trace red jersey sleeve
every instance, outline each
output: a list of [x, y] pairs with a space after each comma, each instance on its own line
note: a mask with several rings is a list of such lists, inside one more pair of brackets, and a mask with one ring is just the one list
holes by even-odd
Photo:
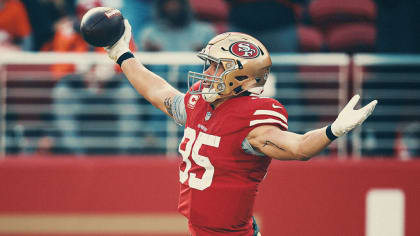
[[281, 103], [274, 99], [270, 98], [259, 98], [256, 106], [254, 106], [251, 112], [252, 114], [250, 118], [249, 125], [251, 127], [255, 127], [261, 125], [274, 125], [278, 126], [283, 130], [288, 130], [288, 114], [285, 108]]

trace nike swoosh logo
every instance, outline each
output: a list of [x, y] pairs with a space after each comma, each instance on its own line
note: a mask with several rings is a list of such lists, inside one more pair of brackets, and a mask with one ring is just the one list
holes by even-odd
[[272, 104], [272, 107], [275, 108], [281, 108], [281, 106], [278, 106], [274, 104]]

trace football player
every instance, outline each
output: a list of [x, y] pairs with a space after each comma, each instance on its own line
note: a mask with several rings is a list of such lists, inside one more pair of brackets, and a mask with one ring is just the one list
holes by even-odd
[[288, 115], [284, 106], [275, 99], [252, 96], [261, 94], [272, 64], [269, 53], [257, 39], [245, 34], [234, 32], [223, 33], [213, 38], [197, 56], [204, 61], [204, 68], [201, 73], [193, 72], [188, 73], [189, 90], [184, 94], [175, 89], [163, 79], [147, 69], [130, 53], [131, 26], [125, 19], [125, 32], [119, 41], [106, 49], [110, 58], [120, 65], [127, 78], [141, 95], [158, 108], [174, 119], [177, 123], [185, 126], [184, 136], [179, 146], [183, 161], [179, 168], [180, 192], [178, 210], [188, 218], [190, 233], [195, 236], [218, 235], [243, 235], [247, 236], [260, 235], [252, 212], [258, 186], [266, 174], [269, 165], [272, 159], [285, 160], [308, 160], [326, 147], [336, 138], [343, 135], [362, 123], [372, 112], [377, 102], [373, 101], [359, 110], [353, 110], [359, 99], [358, 95], [354, 96], [339, 114], [336, 120], [329, 126], [313, 130], [303, 134], [298, 134], [288, 131]]

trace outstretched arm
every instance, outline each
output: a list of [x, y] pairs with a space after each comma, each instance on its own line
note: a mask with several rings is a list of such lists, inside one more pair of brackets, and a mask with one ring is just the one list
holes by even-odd
[[267, 125], [258, 127], [251, 131], [247, 137], [248, 141], [251, 145], [255, 149], [269, 157], [281, 160], [307, 160], [320, 152], [332, 142], [325, 134], [326, 127], [310, 131], [302, 135], [282, 130], [275, 126]]
[[343, 135], [358, 126], [371, 114], [377, 103], [376, 99], [359, 110], [354, 110], [354, 106], [356, 105], [360, 97], [359, 95], [355, 95], [344, 108], [340, 113], [332, 125], [323, 128], [310, 131], [302, 135], [290, 132], [280, 130], [278, 127], [269, 125], [257, 127], [250, 132], [247, 137], [249, 143], [258, 151], [270, 157], [281, 160], [307, 160], [320, 152], [331, 143], [334, 139]]
[[143, 66], [136, 58], [131, 58], [124, 61], [121, 66], [122, 69], [127, 78], [136, 90], [146, 99], [153, 105], [172, 117], [170, 106], [175, 95], [182, 94], [168, 83], [163, 79]]
[[131, 27], [127, 20], [124, 20], [125, 28], [125, 32], [119, 41], [112, 46], [107, 48], [106, 49], [110, 58], [120, 65], [126, 77], [137, 91], [139, 93], [153, 105], [167, 114], [172, 117], [172, 110], [171, 112], [172, 101], [176, 95], [182, 94], [159, 76], [147, 69], [139, 60], [134, 57], [129, 48], [129, 43], [131, 39]]

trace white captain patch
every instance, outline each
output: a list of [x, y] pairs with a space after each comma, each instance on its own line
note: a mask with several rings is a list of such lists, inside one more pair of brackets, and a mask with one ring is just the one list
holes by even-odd
[[195, 106], [200, 97], [199, 95], [191, 95], [188, 101], [188, 102], [187, 106], [191, 109], [193, 109]]

